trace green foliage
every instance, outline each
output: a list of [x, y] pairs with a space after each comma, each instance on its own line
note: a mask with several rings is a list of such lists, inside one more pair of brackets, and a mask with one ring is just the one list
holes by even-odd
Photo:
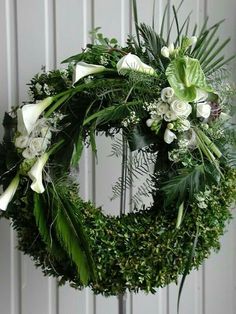
[[[158, 287], [163, 287], [173, 281], [177, 281], [180, 275], [188, 272], [193, 268], [197, 268], [209, 254], [213, 250], [218, 250], [220, 246], [219, 239], [224, 231], [225, 225], [231, 216], [228, 206], [236, 199], [236, 171], [229, 171], [220, 185], [211, 186], [210, 195], [206, 200], [207, 204], [207, 209], [200, 209], [196, 201], [192, 202], [179, 229], [175, 229], [176, 219], [176, 206], [171, 206], [164, 209], [155, 204], [148, 210], [128, 214], [122, 217], [107, 216], [88, 202], [83, 202], [78, 196], [77, 191], [71, 190], [68, 197], [81, 215], [84, 228], [89, 239], [91, 251], [96, 267], [98, 276], [96, 280], [90, 280], [88, 284], [95, 293], [101, 293], [105, 295], [116, 295], [122, 293], [127, 289], [134, 292], [142, 290], [146, 292], [155, 293]], [[24, 252], [32, 256], [38, 266], [41, 266], [45, 274], [59, 277], [61, 283], [68, 281], [74, 288], [83, 288], [82, 284], [77, 274], [77, 268], [67, 256], [59, 260], [49, 253], [38, 235], [38, 229], [31, 211], [28, 207], [30, 203], [23, 207], [19, 197], [14, 206], [14, 210], [9, 211], [10, 217], [13, 217], [13, 226], [17, 229], [19, 237], [19, 248]], [[194, 248], [194, 258], [190, 258], [196, 236], [196, 229], [198, 225], [198, 241]]]

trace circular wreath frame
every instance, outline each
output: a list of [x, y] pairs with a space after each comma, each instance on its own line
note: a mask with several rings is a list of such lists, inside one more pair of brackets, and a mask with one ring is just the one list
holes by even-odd
[[[205, 258], [209, 256], [211, 250], [218, 250], [220, 246], [219, 238], [224, 232], [226, 222], [231, 218], [230, 205], [235, 198], [235, 191], [236, 171], [229, 171], [224, 181], [220, 187], [212, 187], [211, 194], [212, 196], [205, 209], [198, 208], [197, 203], [191, 204], [180, 228], [176, 230], [176, 209], [169, 207], [163, 216], [163, 211], [153, 207], [142, 211], [127, 214], [120, 217], [107, 216], [102, 212], [101, 208], [97, 208], [89, 202], [83, 201], [78, 195], [77, 187], [70, 189], [66, 192], [81, 213], [85, 228], [88, 235], [90, 245], [96, 267], [97, 275], [96, 280], [91, 281], [87, 284], [97, 294], [101, 293], [107, 296], [124, 293], [127, 289], [134, 292], [142, 291], [155, 293], [157, 288], [178, 280], [178, 276], [184, 273], [187, 263], [191, 263], [189, 270], [199, 267]], [[16, 210], [16, 204], [8, 209], [8, 214], [12, 219], [13, 227], [18, 231], [19, 249], [32, 257], [37, 267], [41, 267], [45, 275], [51, 275], [57, 277], [62, 285], [68, 280], [72, 286], [79, 289], [83, 288], [75, 265], [65, 256], [56, 257], [45, 244], [40, 236], [32, 210], [33, 200], [32, 195], [28, 194], [19, 201]], [[191, 254], [196, 237], [198, 241], [193, 259]]]

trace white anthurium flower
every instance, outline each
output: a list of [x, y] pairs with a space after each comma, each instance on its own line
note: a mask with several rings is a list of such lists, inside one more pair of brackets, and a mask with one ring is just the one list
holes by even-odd
[[207, 92], [203, 90], [198, 88], [196, 91], [196, 95], [195, 102], [202, 102], [206, 101], [208, 97], [208, 93]]
[[177, 140], [177, 137], [174, 132], [173, 132], [169, 129], [167, 128], [165, 131], [164, 136], [164, 140], [167, 144], [171, 144], [176, 138]]
[[6, 210], [9, 203], [10, 203], [14, 196], [16, 192], [17, 188], [18, 187], [20, 178], [18, 173], [13, 180], [11, 182], [7, 188], [0, 196], [0, 209], [5, 211]]
[[170, 109], [168, 104], [164, 102], [159, 102], [157, 105], [157, 113], [162, 116], [168, 112], [169, 110]]
[[175, 121], [177, 118], [176, 114], [171, 110], [169, 110], [165, 113], [164, 118], [164, 120], [168, 122]]
[[81, 79], [92, 74], [100, 73], [101, 72], [105, 71], [106, 68], [105, 67], [101, 65], [89, 64], [85, 62], [81, 61], [76, 64], [73, 77], [73, 84], [74, 84]]
[[181, 131], [188, 131], [191, 127], [190, 121], [186, 119], [184, 119], [180, 121], [181, 125]]
[[40, 102], [35, 104], [29, 104], [25, 105], [17, 110], [17, 129], [21, 134], [22, 135], [26, 135], [31, 133], [34, 128], [36, 123], [38, 119], [42, 113], [47, 107], [51, 105], [55, 98], [51, 97], [47, 97], [47, 98]]
[[167, 87], [163, 89], [162, 88], [161, 95], [161, 99], [165, 102], [170, 103], [173, 99], [174, 95], [174, 91], [171, 87]]
[[44, 153], [41, 157], [39, 157], [28, 173], [29, 178], [33, 181], [30, 187], [31, 187], [31, 189], [37, 193], [42, 193], [46, 190], [45, 189], [43, 185], [43, 178], [42, 180], [43, 174], [43, 169], [48, 160], [49, 156], [49, 154], [48, 153]]
[[163, 48], [162, 46], [161, 52], [162, 56], [166, 58], [169, 58], [170, 56], [170, 52], [168, 47], [164, 46]]
[[177, 117], [188, 117], [192, 111], [192, 107], [189, 103], [176, 99], [170, 104], [171, 110], [175, 113]]
[[27, 147], [29, 142], [29, 137], [27, 136], [20, 135], [22, 136], [17, 136], [19, 137], [15, 138], [15, 144], [16, 148], [18, 148], [22, 149]]
[[127, 71], [129, 71], [131, 70], [147, 74], [151, 75], [155, 75], [156, 73], [154, 69], [150, 66], [142, 62], [140, 58], [137, 56], [133, 54], [129, 53], [120, 59], [117, 64], [117, 72], [123, 75], [127, 73]]
[[209, 118], [209, 117], [211, 113], [211, 106], [207, 103], [198, 103], [196, 107], [197, 117], [201, 118], [205, 118], [205, 119]]

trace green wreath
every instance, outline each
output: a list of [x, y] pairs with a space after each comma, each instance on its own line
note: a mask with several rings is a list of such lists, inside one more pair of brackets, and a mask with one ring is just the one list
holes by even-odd
[[[177, 280], [180, 274], [186, 275], [192, 268], [197, 268], [210, 253], [212, 249], [219, 249], [219, 238], [224, 232], [226, 222], [231, 218], [230, 205], [235, 201], [236, 185], [235, 130], [230, 115], [231, 106], [234, 89], [228, 83], [226, 71], [220, 70], [225, 64], [219, 54], [221, 50], [217, 47], [209, 53], [207, 47], [213, 39], [219, 24], [208, 28], [204, 26], [198, 37], [185, 35], [186, 21], [182, 26], [177, 22], [178, 34], [175, 44], [171, 44], [146, 24], [137, 25], [137, 38], [129, 37], [125, 47], [120, 47], [116, 40], [103, 37], [97, 28], [93, 33], [94, 44], [88, 46], [83, 52], [64, 61], [69, 64], [67, 69], [38, 74], [31, 81], [30, 85], [33, 101], [5, 115], [4, 124], [6, 132], [0, 148], [0, 178], [4, 191], [0, 197], [1, 215], [12, 219], [13, 228], [17, 230], [20, 250], [32, 257], [36, 266], [40, 266], [45, 274], [58, 277], [61, 283], [68, 281], [76, 288], [91, 287], [96, 294], [115, 295], [124, 293], [126, 289], [136, 292], [140, 290], [153, 293], [159, 288]], [[123, 149], [133, 151], [133, 162], [129, 163], [123, 158], [123, 169], [127, 175], [118, 180], [114, 188], [114, 194], [119, 196], [133, 183], [132, 178], [145, 174], [148, 178], [133, 197], [134, 209], [132, 213], [115, 216], [108, 216], [90, 202], [83, 201], [78, 194], [78, 185], [69, 170], [78, 164], [84, 148], [90, 145], [96, 155], [96, 134], [102, 134], [114, 138], [122, 132], [122, 143], [116, 141], [113, 147], [113, 153], [118, 156]], [[142, 205], [141, 195], [151, 195], [153, 202], [148, 208]]]

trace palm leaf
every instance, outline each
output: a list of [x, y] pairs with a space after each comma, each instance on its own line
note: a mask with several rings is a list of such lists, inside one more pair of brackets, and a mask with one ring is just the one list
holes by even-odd
[[133, 0], [132, 2], [133, 6], [133, 10], [134, 20], [135, 27], [137, 39], [139, 46], [139, 48], [141, 44], [140, 39], [138, 27], [139, 24], [138, 19], [138, 15], [137, 4], [136, 0]]
[[45, 203], [42, 198], [42, 196], [37, 193], [34, 193], [34, 206], [33, 210], [37, 226], [40, 234], [44, 242], [47, 246], [48, 250], [52, 252], [57, 258], [61, 258], [65, 256], [64, 251], [59, 245], [55, 238], [54, 240], [50, 231], [50, 227], [48, 223], [48, 219], [47, 214], [45, 210]]
[[88, 240], [83, 227], [82, 220], [79, 214], [79, 210], [69, 199], [67, 193], [64, 186], [61, 187], [57, 186], [56, 187], [57, 192], [53, 191], [54, 198], [53, 201], [53, 205], [55, 212], [55, 221], [56, 233], [61, 243], [65, 248], [67, 253], [70, 257], [77, 267], [81, 282], [86, 286], [89, 280], [89, 279], [95, 278], [94, 263], [91, 254]]
[[85, 119], [83, 124], [84, 126], [91, 122], [91, 121], [96, 120], [96, 125], [100, 125], [116, 121], [121, 120], [128, 116], [131, 111], [143, 111], [142, 106], [139, 105], [143, 103], [139, 101], [132, 101], [134, 102], [130, 102], [119, 105], [114, 105], [107, 108], [105, 108], [91, 115]]
[[166, 198], [165, 202], [166, 206], [167, 206], [177, 200], [178, 200], [178, 206], [186, 199], [192, 200], [194, 194], [201, 190], [204, 179], [205, 170], [203, 165], [196, 166], [198, 167], [188, 169], [184, 168], [179, 170], [177, 175], [171, 178], [167, 181], [163, 183], [161, 189], [164, 193]]

